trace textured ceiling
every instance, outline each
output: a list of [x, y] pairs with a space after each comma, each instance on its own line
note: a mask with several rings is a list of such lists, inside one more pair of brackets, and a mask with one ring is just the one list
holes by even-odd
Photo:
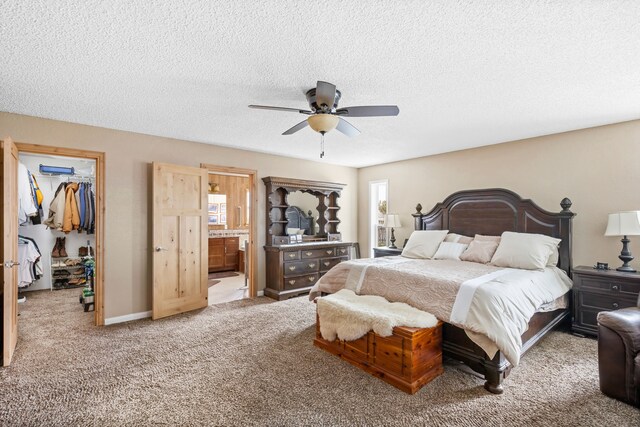
[[222, 145], [319, 161], [320, 136], [308, 128], [290, 137], [279, 134], [306, 117], [298, 114], [247, 109], [248, 103], [307, 108], [304, 93], [320, 79], [335, 83], [343, 95], [340, 105], [397, 104], [401, 110], [398, 117], [348, 119], [363, 132], [352, 140], [335, 131], [327, 134], [325, 162], [358, 167], [640, 118], [640, 1], [600, 0], [533, 1], [529, 0], [353, 1], [143, 1], [8, 1], [0, 0], [0, 110], [85, 124]]

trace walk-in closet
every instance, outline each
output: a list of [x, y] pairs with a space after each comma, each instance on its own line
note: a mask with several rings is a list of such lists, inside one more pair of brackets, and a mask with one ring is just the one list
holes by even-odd
[[18, 170], [18, 220], [19, 226], [18, 249], [18, 294], [19, 312], [27, 310], [37, 301], [40, 307], [49, 300], [56, 305], [55, 309], [62, 307], [66, 310], [86, 312], [87, 324], [93, 324], [94, 297], [94, 283], [96, 263], [96, 193], [95, 189], [96, 161], [92, 159], [19, 152]]

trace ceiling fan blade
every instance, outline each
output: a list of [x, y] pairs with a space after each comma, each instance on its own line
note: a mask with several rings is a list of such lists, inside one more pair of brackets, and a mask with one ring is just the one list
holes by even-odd
[[333, 108], [334, 103], [336, 94], [336, 86], [330, 83], [322, 81], [317, 81], [316, 94], [316, 104], [321, 107], [324, 103], [329, 109]]
[[339, 121], [337, 126], [336, 127], [337, 130], [346, 135], [350, 137], [354, 137], [359, 135], [360, 131], [351, 124], [345, 120], [339, 117]]
[[290, 135], [308, 126], [308, 124], [307, 120], [305, 120], [297, 124], [291, 128], [285, 131], [282, 135]]
[[259, 109], [269, 110], [282, 111], [295, 112], [308, 115], [312, 114], [312, 111], [293, 108], [283, 107], [272, 106], [254, 105], [249, 105], [248, 108]]
[[399, 108], [394, 105], [383, 105], [379, 106], [362, 106], [346, 107], [336, 110], [337, 115], [352, 117], [363, 117], [386, 116], [397, 116], [399, 113]]

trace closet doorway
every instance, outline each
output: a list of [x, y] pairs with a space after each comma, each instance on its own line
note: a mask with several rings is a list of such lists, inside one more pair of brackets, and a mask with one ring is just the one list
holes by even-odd
[[201, 167], [207, 169], [209, 174], [208, 209], [208, 267], [209, 305], [256, 296], [256, 258], [255, 237], [257, 228], [256, 223], [256, 170], [201, 164]]
[[[104, 317], [104, 153], [23, 143], [14, 143], [18, 154], [17, 189], [20, 194], [20, 180], [26, 180], [30, 190], [20, 196], [24, 201], [30, 193], [34, 199], [25, 212], [23, 201], [16, 208], [3, 209], [3, 217], [15, 217], [18, 224], [10, 234], [16, 234], [21, 262], [17, 267], [17, 277], [8, 283], [7, 265], [4, 266], [5, 292], [3, 306], [7, 306], [7, 289], [12, 288], [20, 299], [26, 305], [35, 301], [41, 304], [50, 298], [57, 301], [63, 298], [65, 302], [76, 301], [68, 307], [83, 313], [94, 325], [104, 325]], [[5, 322], [15, 316], [16, 325], [21, 304], [17, 304], [17, 309], [2, 315]], [[7, 333], [15, 335], [3, 327], [3, 344], [7, 344]], [[55, 218], [49, 218], [51, 208], [60, 212]], [[4, 357], [3, 364], [7, 366], [11, 358], [7, 358], [3, 348]], [[7, 138], [2, 144], [5, 151], [10, 142]], [[40, 261], [35, 263], [36, 251]], [[35, 207], [37, 214], [32, 214]]]

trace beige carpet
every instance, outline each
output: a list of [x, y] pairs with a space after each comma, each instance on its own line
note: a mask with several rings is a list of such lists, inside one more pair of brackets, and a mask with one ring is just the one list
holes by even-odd
[[314, 327], [314, 305], [302, 298], [276, 303], [268, 299], [244, 300], [210, 307], [194, 313], [154, 322], [146, 320], [100, 328], [91, 326], [92, 313], [83, 313], [77, 301], [78, 290], [29, 293], [27, 303], [21, 306], [19, 346], [12, 367], [0, 368], [0, 426], [129, 426], [162, 425], [252, 426], [429, 425], [483, 426], [489, 424], [511, 426], [640, 426], [640, 410], [603, 396], [598, 389], [595, 341], [555, 332], [528, 355], [505, 383], [505, 394], [498, 396], [483, 391], [482, 380], [446, 365], [445, 373], [412, 397], [312, 346]]

